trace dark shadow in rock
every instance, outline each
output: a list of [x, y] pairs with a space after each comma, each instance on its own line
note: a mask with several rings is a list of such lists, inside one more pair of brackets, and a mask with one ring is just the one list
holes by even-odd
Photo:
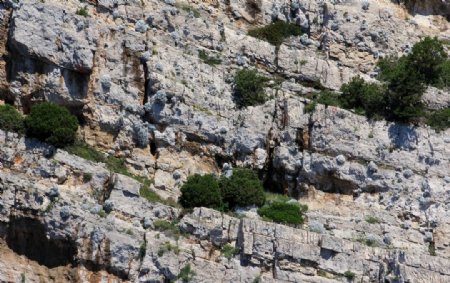
[[77, 250], [75, 242], [69, 239], [48, 239], [46, 233], [45, 225], [36, 219], [24, 217], [25, 218], [11, 218], [8, 227], [6, 240], [9, 247], [18, 254], [23, 255], [49, 268], [74, 264], [76, 253], [77, 255]]
[[415, 127], [402, 124], [391, 124], [388, 130], [388, 134], [392, 145], [396, 148], [404, 150], [408, 150], [415, 149], [417, 146], [418, 140], [418, 136]]

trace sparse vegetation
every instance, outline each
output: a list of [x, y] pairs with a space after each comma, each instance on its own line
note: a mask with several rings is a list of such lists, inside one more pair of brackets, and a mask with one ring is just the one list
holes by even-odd
[[191, 268], [190, 264], [188, 263], [181, 269], [179, 274], [178, 277], [183, 283], [188, 282], [190, 282], [193, 278], [195, 274]]
[[379, 218], [372, 216], [367, 216], [365, 219], [366, 222], [370, 224], [377, 224], [381, 223], [381, 220]]
[[222, 60], [217, 56], [212, 56], [208, 54], [207, 53], [207, 52], [203, 50], [199, 50], [199, 54], [198, 55], [201, 60], [205, 63], [209, 65], [216, 65], [221, 64]]
[[94, 162], [104, 162], [105, 160], [105, 154], [97, 150], [83, 141], [76, 139], [74, 143], [70, 145], [64, 147], [64, 151], [65, 150], [69, 153]]
[[0, 129], [10, 132], [16, 132], [22, 134], [25, 132], [24, 121], [22, 115], [18, 112], [16, 108], [10, 105], [6, 104], [0, 106]]
[[177, 240], [181, 234], [181, 233], [178, 226], [176, 221], [174, 221], [170, 222], [165, 220], [158, 220], [160, 219], [153, 221], [154, 230], [162, 232], [167, 236], [169, 237], [173, 237]]
[[192, 13], [192, 14], [195, 18], [199, 18], [201, 15], [199, 11], [200, 10], [198, 10], [192, 6], [187, 4], [177, 4], [177, 7], [182, 10], [188, 13]]
[[179, 203], [186, 208], [202, 207], [202, 206], [216, 209], [220, 209], [222, 206], [221, 198], [218, 181], [213, 175], [209, 174], [204, 175], [194, 174], [196, 175], [189, 176], [185, 184], [181, 188], [181, 195], [179, 199]]
[[26, 132], [28, 136], [36, 138], [40, 140], [54, 145], [58, 147], [63, 147], [74, 143], [76, 134], [79, 124], [77, 118], [69, 112], [66, 108], [50, 102], [45, 102], [32, 106], [30, 114], [25, 119]]
[[248, 106], [252, 106], [259, 105], [265, 103], [268, 98], [264, 90], [265, 83], [267, 82], [267, 78], [258, 74], [257, 69], [243, 69], [236, 72], [234, 83], [235, 83], [234, 90], [234, 99], [236, 104], [239, 108], [243, 108]]
[[236, 255], [239, 254], [240, 250], [240, 248], [238, 247], [234, 247], [228, 244], [226, 244], [226, 245], [222, 247], [221, 252], [222, 256], [223, 256], [228, 259], [230, 259]]
[[304, 214], [307, 210], [307, 205], [301, 205], [295, 202], [274, 202], [264, 206], [258, 209], [258, 214], [261, 216], [266, 217], [278, 223], [298, 225], [303, 224], [304, 220]]
[[294, 36], [298, 36], [302, 35], [302, 31], [300, 27], [295, 24], [291, 23], [287, 23], [282, 21], [276, 21], [266, 26], [249, 30], [248, 35], [259, 39], [264, 40], [276, 46], [280, 46], [287, 37]]
[[163, 244], [163, 245], [159, 247], [157, 254], [161, 257], [162, 256], [167, 252], [173, 252], [177, 255], [179, 254], [180, 250], [178, 246], [177, 245], [173, 245], [169, 242], [168, 241]]
[[139, 251], [139, 258], [141, 262], [144, 258], [146, 254], [147, 246], [147, 241], [144, 241], [141, 245]]

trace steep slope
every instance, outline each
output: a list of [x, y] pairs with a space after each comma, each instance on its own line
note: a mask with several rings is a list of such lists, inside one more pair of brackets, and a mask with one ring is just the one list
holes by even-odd
[[[450, 130], [437, 133], [429, 127], [370, 121], [347, 110], [318, 105], [313, 113], [306, 113], [307, 97], [323, 88], [336, 90], [356, 74], [373, 81], [376, 74], [375, 62], [386, 55], [407, 53], [419, 38], [426, 35], [450, 39], [448, 15], [437, 3], [418, 1], [405, 3], [412, 13], [390, 1], [212, 1], [208, 2], [142, 1], [38, 1], [0, 2], [0, 97], [28, 114], [31, 105], [44, 100], [67, 106], [83, 123], [79, 134], [85, 141], [112, 156], [124, 157], [130, 173], [155, 180], [151, 187], [164, 198], [178, 198], [180, 187], [190, 174], [221, 171], [223, 165], [246, 166], [259, 170], [267, 188], [289, 194], [310, 207], [306, 225], [293, 229], [251, 218], [238, 219], [200, 208], [182, 218], [180, 208], [149, 202], [139, 197], [142, 184], [130, 178], [109, 172], [103, 164], [94, 164], [46, 145], [1, 132], [0, 211], [0, 248], [18, 264], [13, 269], [0, 260], [0, 281], [19, 281], [23, 273], [30, 282], [40, 280], [98, 282], [105, 280], [155, 282], [175, 280], [183, 267], [191, 264], [196, 282], [250, 282], [261, 277], [262, 282], [346, 282], [345, 271], [354, 272], [355, 282], [448, 282], [449, 232], [447, 191], [450, 186]], [[263, 105], [238, 110], [233, 100], [233, 76], [236, 71], [246, 67], [254, 67], [272, 79], [265, 91], [272, 97]], [[275, 20], [293, 22], [302, 27], [304, 35], [290, 38], [278, 47], [247, 35], [249, 29], [267, 24]], [[425, 98], [436, 109], [450, 106], [449, 91], [436, 92], [432, 88]], [[174, 221], [178, 219], [185, 238], [157, 229], [156, 220]], [[220, 248], [228, 242], [239, 247], [241, 252], [230, 260], [220, 255]], [[210, 65], [199, 58], [199, 50], [220, 58], [220, 64]], [[84, 183], [83, 174], [92, 174], [92, 180]]]

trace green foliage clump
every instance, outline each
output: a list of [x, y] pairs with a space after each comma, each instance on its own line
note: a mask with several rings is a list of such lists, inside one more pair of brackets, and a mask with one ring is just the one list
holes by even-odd
[[386, 106], [384, 100], [385, 100], [384, 93], [384, 89], [379, 85], [375, 83], [368, 83], [364, 81], [361, 77], [358, 76], [353, 78], [349, 83], [342, 85], [341, 90], [342, 94], [341, 95], [340, 100], [342, 107], [350, 109], [354, 109], [357, 113], [361, 114], [365, 114], [369, 117], [380, 116], [384, 115], [385, 110]]
[[264, 91], [264, 86], [267, 80], [265, 77], [258, 74], [257, 70], [253, 69], [243, 69], [236, 72], [234, 83], [235, 83], [234, 92], [235, 90], [234, 96], [236, 105], [240, 108], [251, 106], [259, 105], [265, 103], [267, 99], [267, 95]]
[[388, 119], [407, 122], [422, 116], [423, 114], [424, 106], [421, 101], [421, 98], [425, 90], [425, 85], [420, 74], [410, 63], [407, 57], [402, 57], [398, 59], [390, 57], [379, 61], [378, 65], [380, 69], [380, 73], [379, 78], [386, 83], [387, 90], [385, 94], [386, 106], [386, 111], [385, 115]]
[[27, 135], [49, 143], [58, 147], [62, 147], [74, 143], [76, 134], [79, 124], [77, 118], [73, 115], [65, 108], [53, 103], [45, 102], [32, 106], [30, 115], [25, 118], [25, 126]]
[[192, 14], [195, 18], [199, 18], [201, 15], [199, 11], [195, 8], [194, 7], [187, 4], [180, 4], [182, 5], [177, 5], [180, 9], [188, 13], [192, 13]]
[[222, 177], [219, 182], [222, 199], [225, 209], [233, 209], [237, 207], [245, 207], [253, 205], [262, 206], [265, 202], [265, 196], [262, 183], [259, 179], [257, 175], [253, 170], [245, 168], [235, 168], [232, 175], [229, 177]]
[[76, 14], [84, 17], [89, 17], [89, 15], [88, 11], [86, 7], [81, 7], [83, 8], [79, 8], [76, 12]]
[[427, 124], [437, 131], [441, 131], [450, 128], [450, 108], [448, 108], [444, 109], [438, 110], [430, 114], [427, 119]]
[[190, 282], [195, 274], [191, 268], [190, 264], [188, 263], [181, 269], [179, 274], [178, 277], [183, 283], [188, 282]]
[[159, 247], [157, 254], [161, 257], [164, 253], [169, 252], [173, 252], [178, 255], [180, 251], [178, 245], [173, 245], [168, 241], [163, 244], [163, 245]]
[[347, 271], [343, 274], [345, 278], [346, 277], [348, 280], [352, 281], [355, 277], [356, 274], [354, 272], [347, 270], [349, 271]]
[[368, 216], [365, 218], [366, 222], [368, 222], [370, 224], [377, 224], [381, 223], [381, 220], [379, 218], [372, 216]]
[[440, 88], [450, 88], [450, 60], [446, 60], [445, 62], [439, 65], [439, 71], [440, 75], [437, 81], [436, 86]]
[[163, 232], [166, 236], [171, 237], [175, 237], [173, 238], [177, 239], [180, 237], [181, 233], [176, 221], [169, 222], [169, 221], [164, 220], [160, 220], [158, 219], [153, 222], [154, 229], [158, 231]]
[[317, 103], [323, 104], [326, 106], [334, 106], [339, 107], [341, 104], [340, 98], [341, 98], [339, 94], [331, 91], [330, 91], [325, 90], [320, 92], [317, 98]]
[[185, 208], [204, 207], [208, 207], [218, 209], [222, 206], [221, 198], [218, 181], [214, 176], [210, 174], [204, 175], [194, 174], [196, 175], [189, 176], [186, 183], [181, 187], [181, 195], [179, 199], [179, 203]]
[[208, 55], [206, 51], [202, 50], [200, 50], [198, 55], [201, 60], [205, 63], [209, 65], [217, 65], [221, 64], [222, 60], [219, 57], [213, 56]]
[[225, 258], [230, 259], [236, 255], [239, 254], [240, 250], [240, 248], [238, 247], [234, 247], [228, 244], [227, 244], [223, 246], [221, 250], [221, 253]]
[[420, 75], [422, 80], [427, 84], [432, 84], [437, 82], [440, 76], [440, 70], [439, 66], [448, 59], [447, 53], [444, 48], [443, 43], [439, 39], [435, 38], [426, 37], [420, 41], [413, 46], [412, 51], [407, 57], [408, 62], [412, 69], [416, 70]]
[[302, 35], [302, 31], [300, 27], [295, 24], [291, 23], [286, 23], [282, 21], [276, 21], [266, 26], [259, 28], [253, 29], [248, 31], [248, 35], [259, 39], [264, 40], [276, 46], [280, 46], [287, 37], [294, 36], [298, 36]]
[[258, 209], [258, 213], [260, 216], [268, 218], [277, 223], [298, 225], [304, 223], [304, 214], [308, 209], [306, 205], [301, 205], [297, 203], [287, 202], [274, 202], [264, 206]]
[[18, 112], [16, 108], [10, 105], [6, 104], [0, 106], [0, 129], [4, 130], [4, 131], [21, 133], [21, 134], [25, 132], [24, 121], [22, 115]]

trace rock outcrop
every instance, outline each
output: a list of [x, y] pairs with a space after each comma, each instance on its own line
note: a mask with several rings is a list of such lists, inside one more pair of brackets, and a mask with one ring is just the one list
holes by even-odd
[[[82, 123], [78, 136], [109, 156], [124, 157], [130, 176], [110, 172], [104, 164], [88, 161], [46, 144], [5, 132], [0, 133], [0, 281], [97, 282], [159, 282], [183, 280], [179, 275], [184, 272], [196, 282], [393, 282], [449, 282], [449, 246], [450, 130], [437, 133], [428, 127], [369, 120], [350, 111], [319, 105], [310, 113], [304, 110], [311, 96], [322, 89], [336, 90], [355, 75], [375, 81], [377, 60], [391, 54], [401, 55], [410, 52], [413, 44], [426, 35], [449, 40], [448, 1], [406, 1], [405, 7], [389, 1], [225, 1], [190, 2], [133, 0], [63, 1], [8, 0], [0, 2], [0, 98], [27, 114], [34, 103], [51, 101], [68, 107]], [[284, 193], [309, 206], [306, 223], [300, 227], [290, 227], [262, 221], [250, 210], [243, 219], [202, 208], [187, 212], [169, 205], [167, 199], [179, 197], [179, 189], [188, 176], [195, 173], [219, 173], [224, 165], [252, 167], [260, 172], [267, 188]], [[270, 80], [265, 90], [271, 99], [263, 105], [241, 109], [236, 108], [233, 97], [233, 75], [241, 68], [256, 68]], [[295, 23], [303, 29], [303, 35], [289, 38], [279, 47], [247, 35], [247, 30], [270, 23], [275, 20]], [[423, 98], [430, 108], [440, 109], [450, 106], [449, 91], [430, 88]], [[150, 202], [141, 196], [142, 178], [155, 181], [149, 185], [166, 203]], [[209, 64], [199, 57], [200, 51], [220, 59], [220, 64]], [[235, 253], [225, 256], [220, 249], [231, 244]]]

